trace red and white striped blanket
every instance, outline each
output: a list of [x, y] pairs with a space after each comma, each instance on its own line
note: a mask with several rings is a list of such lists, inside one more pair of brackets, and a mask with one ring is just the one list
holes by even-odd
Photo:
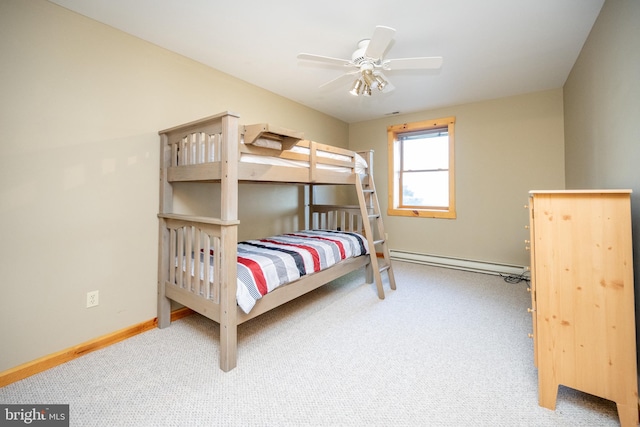
[[309, 230], [257, 240], [249, 240], [238, 243], [238, 274], [237, 298], [238, 304], [245, 313], [249, 312], [260, 298], [278, 287], [296, 280], [302, 277], [325, 269], [345, 259], [364, 255], [369, 253], [368, 247], [365, 237], [357, 233], [327, 230]]

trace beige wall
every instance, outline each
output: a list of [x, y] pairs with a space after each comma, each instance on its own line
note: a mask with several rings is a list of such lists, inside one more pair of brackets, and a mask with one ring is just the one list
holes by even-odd
[[[0, 292], [0, 371], [152, 318], [156, 317], [157, 226], [159, 130], [226, 110], [240, 113], [242, 123], [266, 122], [304, 131], [307, 138], [347, 147], [349, 125], [170, 52], [80, 16], [42, 0], [4, 0], [0, 2], [0, 92], [2, 96], [0, 118], [0, 236], [1, 281]], [[269, 229], [286, 229], [297, 208], [298, 189], [282, 187], [251, 188], [240, 202], [241, 220], [248, 224], [258, 210], [281, 209]], [[87, 291], [100, 290], [100, 306], [89, 309], [84, 308]], [[207, 196], [207, 190], [192, 188], [187, 191]]]
[[457, 216], [455, 220], [402, 217], [384, 217], [390, 248], [403, 251], [525, 266], [529, 265], [528, 254], [524, 249], [524, 240], [529, 237], [524, 227], [528, 220], [527, 212], [523, 207], [528, 201], [528, 191], [532, 189], [564, 189], [563, 101], [561, 88], [548, 91], [385, 118], [350, 125], [350, 149], [375, 148], [374, 173], [382, 210], [386, 214], [388, 189], [387, 180], [387, 126], [395, 124], [455, 116], [455, 161]]
[[[566, 140], [566, 179], [568, 188], [629, 188], [633, 189], [632, 204], [636, 307], [640, 307], [640, 98], [640, 2], [636, 0], [606, 0], [599, 16], [564, 87], [564, 97]], [[636, 310], [636, 328], [640, 338], [640, 316]]]

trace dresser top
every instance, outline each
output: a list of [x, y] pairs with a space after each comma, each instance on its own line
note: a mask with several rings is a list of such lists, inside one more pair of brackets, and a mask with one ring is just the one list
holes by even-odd
[[628, 194], [632, 193], [632, 189], [586, 189], [582, 190], [532, 190], [528, 193], [532, 195], [537, 194], [564, 194], [568, 195], [573, 194]]

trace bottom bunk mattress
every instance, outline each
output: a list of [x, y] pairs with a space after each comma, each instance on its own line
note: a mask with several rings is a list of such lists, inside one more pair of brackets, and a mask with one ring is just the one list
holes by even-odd
[[[330, 230], [308, 230], [261, 239], [238, 242], [237, 267], [237, 290], [236, 294], [238, 306], [247, 314], [259, 299], [276, 288], [332, 266], [343, 260], [368, 254], [369, 250], [365, 237], [359, 233]], [[209, 277], [213, 277], [212, 266]], [[213, 256], [212, 250], [209, 256]]]

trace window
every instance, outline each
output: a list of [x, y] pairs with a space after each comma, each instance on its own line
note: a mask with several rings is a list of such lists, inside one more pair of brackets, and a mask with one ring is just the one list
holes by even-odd
[[390, 163], [389, 174], [389, 194], [388, 215], [441, 218], [455, 218], [454, 143], [454, 117], [388, 126], [388, 147]]

